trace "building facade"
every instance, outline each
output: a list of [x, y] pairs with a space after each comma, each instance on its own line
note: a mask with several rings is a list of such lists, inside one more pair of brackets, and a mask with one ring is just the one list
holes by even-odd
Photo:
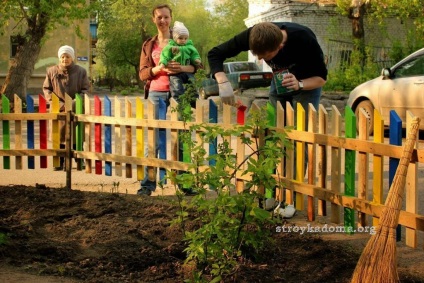
[[[57, 26], [55, 30], [47, 34], [39, 55], [37, 63], [35, 64], [33, 73], [27, 87], [26, 94], [35, 94], [42, 93], [42, 87], [45, 77], [47, 68], [54, 65], [58, 64], [58, 50], [61, 45], [69, 45], [73, 47], [75, 51], [75, 63], [83, 67], [87, 70], [89, 78], [91, 76], [92, 58], [97, 40], [97, 19], [80, 20], [77, 24], [81, 32], [81, 36], [76, 35], [75, 27], [69, 27]], [[16, 50], [16, 46], [14, 43], [15, 34], [13, 31], [13, 24], [10, 24], [4, 34], [0, 36], [0, 86], [4, 82], [10, 66], [13, 61]]]
[[[328, 69], [339, 67], [340, 62], [347, 59], [353, 47], [352, 34], [352, 24], [350, 19], [346, 16], [341, 15], [337, 10], [334, 0], [290, 0], [248, 0], [249, 6], [249, 14], [245, 21], [246, 26], [249, 27], [260, 22], [292, 22], [301, 24], [307, 26], [315, 33], [326, 58]], [[385, 19], [382, 25], [369, 19], [365, 18], [364, 22], [365, 30], [365, 42], [367, 46], [371, 46], [373, 50], [376, 62], [382, 65], [389, 66], [393, 63], [388, 59], [388, 52], [394, 41], [398, 40], [402, 41], [406, 40], [407, 30], [413, 26], [412, 22], [402, 22], [398, 19], [392, 18]], [[253, 55], [249, 54], [249, 61], [257, 61]], [[263, 69], [270, 69], [265, 64]], [[263, 65], [262, 61], [257, 64]]]

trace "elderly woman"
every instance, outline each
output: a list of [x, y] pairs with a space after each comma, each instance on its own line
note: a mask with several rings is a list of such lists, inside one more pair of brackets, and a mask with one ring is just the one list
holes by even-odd
[[[58, 51], [59, 64], [48, 68], [45, 80], [43, 84], [43, 89], [44, 95], [49, 104], [51, 103], [53, 93], [59, 98], [60, 104], [60, 111], [64, 113], [65, 94], [67, 94], [74, 99], [76, 94], [82, 95], [88, 92], [90, 86], [86, 71], [83, 67], [79, 66], [74, 63], [75, 57], [74, 49], [70, 46], [66, 45], [60, 47]], [[65, 122], [60, 120], [60, 148], [65, 148]], [[64, 169], [64, 158], [60, 158], [60, 166], [53, 169], [57, 171]]]

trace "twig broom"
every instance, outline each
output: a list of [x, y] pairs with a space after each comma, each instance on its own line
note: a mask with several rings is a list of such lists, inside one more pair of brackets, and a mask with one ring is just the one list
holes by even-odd
[[364, 249], [354, 271], [351, 283], [359, 283], [368, 282], [377, 283], [382, 282], [386, 283], [395, 282], [399, 282], [397, 269], [396, 248], [396, 227], [398, 223], [405, 187], [407, 171], [416, 141], [420, 119], [416, 116], [412, 122], [410, 132], [407, 138], [404, 146], [403, 153], [398, 166], [383, 209], [381, 214], [379, 223], [375, 233], [370, 239]]

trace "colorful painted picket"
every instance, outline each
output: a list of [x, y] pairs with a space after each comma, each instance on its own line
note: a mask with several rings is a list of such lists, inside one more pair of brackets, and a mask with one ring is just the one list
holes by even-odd
[[[77, 170], [82, 170], [82, 159], [85, 163], [85, 172], [90, 173], [94, 164], [94, 174], [109, 176], [115, 175], [133, 179], [132, 170], [136, 168], [136, 181], [145, 178], [145, 168], [159, 168], [159, 179], [165, 178], [165, 170], [186, 171], [191, 160], [186, 147], [178, 142], [178, 132], [186, 130], [177, 113], [171, 113], [164, 101], [160, 101], [157, 109], [152, 101], [136, 98], [134, 106], [126, 97], [124, 103], [117, 96], [113, 101], [106, 97], [76, 97], [74, 106], [71, 98], [67, 97], [64, 107], [67, 115], [59, 112], [61, 106], [57, 97], [53, 97], [49, 110], [42, 95], [38, 97], [38, 113], [35, 113], [34, 99], [28, 95], [26, 99], [26, 113], [22, 113], [21, 107], [15, 107], [15, 112], [10, 114], [10, 101], [2, 95], [0, 117], [2, 130], [0, 154], [3, 158], [3, 169], [10, 170], [14, 163], [16, 170], [35, 169], [35, 158], [40, 155], [40, 168], [51, 168], [59, 163], [59, 156], [67, 156], [67, 160], [78, 158]], [[331, 109], [331, 116], [321, 104], [317, 112], [313, 107], [304, 110], [299, 103], [293, 108], [290, 104], [273, 106], [268, 103], [266, 107], [270, 130], [285, 132], [293, 146], [286, 149], [287, 157], [282, 159], [277, 169], [281, 176], [283, 187], [274, 192], [274, 188], [262, 188], [266, 197], [275, 197], [290, 204], [295, 204], [297, 209], [307, 211], [308, 220], [313, 221], [316, 215], [330, 216], [331, 222], [343, 223], [348, 232], [362, 226], [377, 225], [384, 201], [384, 190], [390, 186], [398, 163], [402, 148], [402, 122], [394, 111], [390, 113], [389, 143], [385, 143], [383, 120], [377, 110], [374, 114], [373, 139], [368, 136], [369, 123], [366, 113], [361, 112], [357, 118], [350, 108], [345, 108], [343, 117], [334, 105]], [[424, 151], [416, 149], [408, 174], [405, 210], [401, 212], [397, 237], [398, 241], [402, 238], [401, 227], [405, 227], [405, 241], [409, 246], [416, 247], [418, 242], [418, 231], [424, 231], [424, 217], [418, 214], [418, 199], [420, 195], [417, 182], [417, 163], [424, 163]], [[198, 102], [195, 111], [195, 119], [189, 123], [203, 123], [203, 113], [208, 110], [207, 123], [220, 123], [224, 128], [244, 124], [247, 112], [245, 107], [240, 107], [235, 114], [231, 107], [224, 105], [221, 113], [213, 100], [207, 104]], [[74, 140], [69, 142], [71, 148], [75, 141], [75, 148], [60, 149], [59, 119], [72, 119], [65, 122], [75, 125]], [[246, 153], [246, 149], [240, 139], [234, 139], [232, 147], [237, 154], [238, 162], [242, 161]], [[237, 191], [242, 191], [248, 177], [237, 174], [235, 181]], [[209, 155], [215, 155], [218, 138], [208, 145]], [[387, 185], [383, 177], [385, 163], [389, 169], [389, 181]], [[26, 120], [26, 133], [22, 132], [22, 122]], [[156, 155], [156, 141], [159, 145], [159, 156]], [[13, 104], [18, 105], [22, 103], [17, 97]], [[214, 166], [215, 162], [212, 158], [207, 165]], [[25, 167], [22, 156], [28, 159]], [[176, 102], [172, 101], [170, 106], [175, 108]], [[71, 110], [76, 112], [67, 118]]]
[[[27, 148], [30, 149], [34, 149], [35, 144], [34, 142], [35, 138], [34, 125], [34, 121], [32, 120], [27, 120]], [[27, 108], [27, 112], [30, 113], [34, 113], [35, 111], [34, 103], [34, 99], [29, 95], [28, 94], [26, 98]], [[28, 158], [27, 165], [28, 169], [35, 169], [35, 157], [33, 156], [28, 156]]]
[[[10, 149], [10, 121], [6, 120], [2, 120], [2, 131], [3, 139], [2, 141], [3, 145], [3, 149], [8, 150]], [[6, 96], [2, 96], [2, 113], [6, 114], [10, 113], [10, 103]], [[4, 156], [3, 159], [3, 169], [11, 169], [10, 166], [10, 156]]]
[[[345, 150], [345, 195], [351, 196], [355, 196], [355, 176], [356, 152], [353, 150]], [[356, 117], [353, 111], [349, 107], [345, 107], [345, 134], [347, 138], [356, 138]], [[344, 207], [344, 225], [346, 229], [347, 233], [352, 234], [355, 226], [355, 212], [353, 209]]]

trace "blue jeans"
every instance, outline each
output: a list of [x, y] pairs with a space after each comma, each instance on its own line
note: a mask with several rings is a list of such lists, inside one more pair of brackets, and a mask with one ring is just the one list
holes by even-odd
[[[273, 80], [272, 80], [270, 88], [269, 100], [275, 108], [279, 100], [284, 110], [286, 107], [286, 102], [289, 102], [296, 111], [297, 103], [301, 104], [305, 111], [306, 126], [308, 121], [308, 112], [309, 103], [311, 103], [318, 112], [319, 103], [321, 96], [321, 88], [310, 90], [295, 91], [291, 93], [290, 92], [284, 95], [278, 95], [277, 92], [276, 87]], [[304, 167], [306, 172], [308, 157], [308, 151], [306, 146], [305, 149], [305, 162], [304, 160], [305, 165]], [[296, 164], [296, 154], [294, 157], [294, 164]], [[297, 123], [297, 118], [295, 114], [295, 123]], [[296, 171], [294, 171], [294, 178], [296, 178]]]
[[[184, 95], [185, 89], [184, 84], [187, 84], [194, 80], [194, 74], [190, 73], [186, 73], [182, 72], [184, 73], [179, 73], [174, 75], [170, 75], [169, 77], [170, 83], [170, 89], [171, 97], [175, 99], [178, 103], [179, 102], [179, 98], [183, 93]], [[194, 101], [194, 105], [190, 105], [195, 108], [195, 103]]]
[[278, 95], [276, 89], [275, 85], [273, 80], [272, 80], [270, 88], [269, 96], [269, 100], [275, 108], [279, 100], [284, 110], [286, 106], [286, 102], [289, 102], [296, 111], [296, 103], [300, 103], [304, 109], [306, 113], [306, 123], [308, 120], [308, 104], [311, 103], [318, 112], [319, 103], [321, 96], [321, 88], [310, 90], [295, 91], [291, 94], [290, 92], [285, 95]]
[[[159, 106], [162, 100], [165, 104], [166, 110], [170, 104], [169, 100], [170, 94], [169, 92], [149, 91], [149, 98], [154, 102], [155, 106], [155, 113], [156, 111], [155, 119], [161, 119], [166, 120], [166, 112], [163, 118], [163, 113], [159, 113]], [[155, 157], [161, 158], [166, 157], [166, 144], [164, 144], [166, 137], [166, 129], [160, 129], [155, 131], [156, 138]], [[145, 178], [141, 181], [141, 185], [146, 184], [146, 182], [152, 183], [154, 182], [156, 188], [156, 170], [151, 170], [151, 174], [150, 179], [148, 172], [148, 165], [145, 168]], [[148, 157], [148, 143], [145, 146], [145, 156]], [[165, 138], [162, 137], [165, 135]], [[155, 189], [150, 189], [153, 190]]]

